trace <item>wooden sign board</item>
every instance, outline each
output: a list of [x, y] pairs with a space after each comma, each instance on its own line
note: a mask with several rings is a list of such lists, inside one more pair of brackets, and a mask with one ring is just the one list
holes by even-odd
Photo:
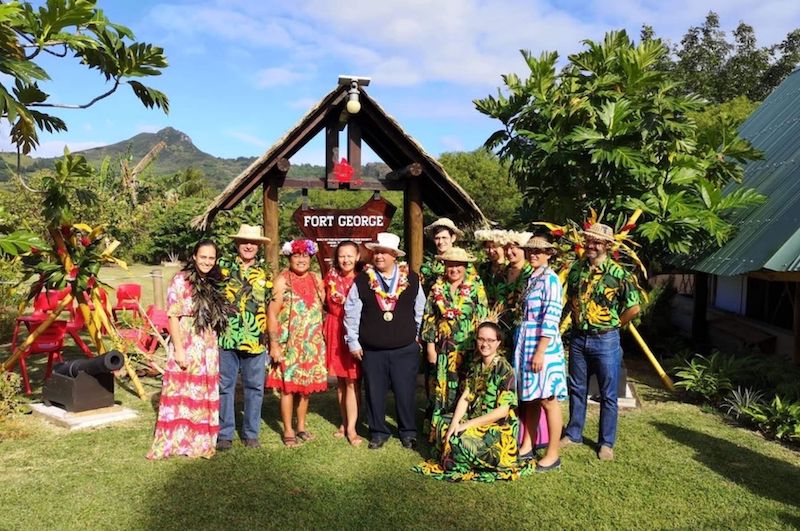
[[299, 207], [293, 214], [293, 220], [305, 237], [316, 242], [319, 248], [317, 256], [323, 276], [332, 265], [334, 251], [341, 241], [350, 240], [359, 244], [362, 260], [366, 260], [370, 255], [364, 244], [375, 240], [378, 233], [386, 231], [397, 208], [382, 197], [372, 199], [357, 209], [316, 209]]

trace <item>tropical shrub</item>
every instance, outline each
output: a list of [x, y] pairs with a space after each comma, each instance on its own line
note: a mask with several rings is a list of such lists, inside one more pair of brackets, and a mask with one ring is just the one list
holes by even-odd
[[737, 357], [725, 355], [715, 349], [708, 357], [698, 354], [681, 366], [675, 374], [679, 379], [675, 385], [684, 390], [695, 399], [701, 399], [716, 405], [727, 392], [733, 390], [733, 383], [744, 370], [755, 361], [752, 356]]
[[800, 441], [800, 402], [790, 402], [783, 399], [779, 396], [775, 396], [771, 402], [756, 407], [756, 409], [750, 417], [752, 420], [766, 436], [786, 441]]
[[747, 425], [756, 426], [754, 416], [760, 412], [761, 408], [764, 404], [764, 394], [760, 391], [749, 388], [745, 388], [737, 387], [724, 399], [721, 408], [725, 413], [742, 423]]

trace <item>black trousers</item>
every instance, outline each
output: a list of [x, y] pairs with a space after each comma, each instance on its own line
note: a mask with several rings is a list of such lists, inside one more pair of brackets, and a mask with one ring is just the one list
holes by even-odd
[[365, 379], [365, 390], [367, 402], [367, 418], [372, 440], [387, 440], [391, 434], [386, 422], [385, 404], [387, 392], [391, 389], [395, 396], [397, 420], [401, 439], [417, 436], [415, 399], [416, 383], [419, 361], [419, 345], [415, 342], [403, 347], [387, 350], [373, 350], [368, 347], [363, 348], [362, 368]]

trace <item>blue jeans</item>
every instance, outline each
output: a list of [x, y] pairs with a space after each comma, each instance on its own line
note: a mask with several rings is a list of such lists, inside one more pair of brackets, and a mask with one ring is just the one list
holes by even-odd
[[564, 434], [574, 442], [582, 442], [587, 405], [588, 383], [591, 373], [596, 375], [601, 398], [598, 446], [606, 446], [613, 447], [616, 439], [618, 410], [617, 399], [617, 390], [619, 374], [622, 358], [619, 331], [615, 330], [599, 335], [590, 335], [575, 333], [571, 337], [569, 361], [569, 422]]
[[220, 429], [218, 440], [232, 440], [235, 430], [235, 417], [234, 400], [235, 388], [238, 375], [241, 370], [244, 393], [244, 409], [242, 433], [242, 439], [258, 439], [261, 425], [261, 412], [263, 400], [265, 380], [265, 368], [269, 358], [266, 352], [254, 356], [241, 351], [220, 349], [220, 380], [219, 387], [220, 409], [219, 419]]

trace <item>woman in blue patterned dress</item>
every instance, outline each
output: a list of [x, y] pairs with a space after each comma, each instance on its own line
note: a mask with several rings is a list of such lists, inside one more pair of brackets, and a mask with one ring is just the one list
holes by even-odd
[[534, 269], [524, 295], [522, 321], [518, 329], [513, 360], [524, 427], [522, 442], [520, 448], [520, 459], [533, 459], [533, 443], [536, 439], [541, 411], [545, 414], [549, 438], [546, 453], [538, 462], [535, 470], [542, 472], [558, 469], [560, 465], [559, 444], [563, 422], [559, 400], [567, 399], [566, 366], [563, 346], [559, 329], [563, 305], [562, 286], [558, 276], [548, 265], [549, 259], [555, 252], [555, 246], [542, 237], [534, 236], [524, 246]]

